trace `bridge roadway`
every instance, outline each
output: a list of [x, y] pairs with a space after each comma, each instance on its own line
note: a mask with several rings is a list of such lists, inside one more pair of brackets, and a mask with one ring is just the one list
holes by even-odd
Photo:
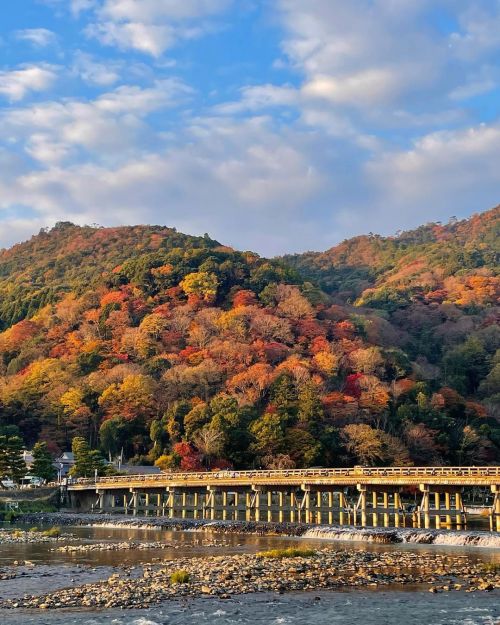
[[[488, 510], [491, 530], [500, 531], [500, 466], [481, 467], [371, 467], [233, 471], [185, 473], [166, 473], [150, 475], [130, 475], [80, 479], [67, 486], [71, 505], [76, 508], [136, 514], [155, 514], [174, 518], [254, 520], [351, 524], [365, 526], [398, 526], [410, 524], [415, 527], [447, 527], [464, 528], [468, 519], [462, 497], [463, 490], [473, 487], [485, 487], [492, 492], [492, 503]], [[402, 493], [420, 491], [421, 502], [410, 515], [402, 497]], [[358, 501], [351, 501], [354, 492]]]

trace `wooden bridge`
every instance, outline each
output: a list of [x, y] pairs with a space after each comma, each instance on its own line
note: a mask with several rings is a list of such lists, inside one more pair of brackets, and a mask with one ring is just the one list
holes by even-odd
[[[117, 476], [78, 480], [68, 486], [70, 502], [75, 509], [164, 516], [179, 518], [292, 522], [370, 526], [444, 527], [461, 529], [466, 526], [467, 516], [462, 494], [468, 489], [481, 487], [491, 493], [491, 504], [488, 509], [491, 530], [500, 531], [500, 467], [358, 467], [342, 469], [329, 469], [230, 471]], [[418, 505], [410, 506], [413, 501], [418, 493]]]

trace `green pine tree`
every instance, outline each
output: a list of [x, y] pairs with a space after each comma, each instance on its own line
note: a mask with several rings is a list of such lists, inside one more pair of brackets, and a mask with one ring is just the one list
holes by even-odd
[[90, 453], [90, 459], [92, 467], [93, 475], [95, 475], [96, 470], [98, 476], [106, 475], [106, 464], [104, 459], [99, 450], [91, 450]]
[[323, 417], [323, 409], [317, 387], [310, 379], [301, 385], [298, 395], [298, 421], [300, 425], [305, 426], [314, 435], [319, 435], [319, 425]]
[[35, 444], [32, 452], [33, 458], [33, 464], [31, 468], [31, 474], [48, 482], [53, 480], [56, 476], [57, 472], [53, 464], [53, 460], [45, 442], [39, 442]]
[[8, 438], [3, 434], [0, 438], [0, 479], [8, 476], [9, 467], [8, 462], [8, 455], [7, 451], [8, 443], [7, 444]]
[[75, 460], [75, 465], [70, 469], [70, 474], [75, 477], [94, 477], [96, 471], [97, 469], [97, 475], [104, 475], [106, 472], [106, 465], [102, 456], [98, 450], [91, 450], [86, 440], [82, 437], [75, 437], [72, 442], [72, 450]]
[[82, 437], [75, 437], [72, 441], [72, 451], [74, 455], [75, 463], [71, 469], [70, 474], [75, 477], [92, 477], [94, 473], [92, 466], [92, 461], [90, 455], [90, 449], [86, 440]]
[[27, 468], [24, 460], [22, 454], [24, 446], [21, 438], [17, 436], [12, 436], [7, 439], [6, 447], [5, 447], [7, 467], [7, 476], [11, 478], [14, 482], [19, 483], [25, 476], [27, 472]]
[[286, 420], [289, 425], [295, 422], [297, 415], [297, 391], [293, 379], [290, 375], [285, 373], [279, 376], [274, 383], [271, 389], [271, 401], [280, 416]]

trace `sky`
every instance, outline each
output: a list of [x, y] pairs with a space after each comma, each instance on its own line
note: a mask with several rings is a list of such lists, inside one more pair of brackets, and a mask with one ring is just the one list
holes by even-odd
[[500, 203], [500, 0], [18, 0], [4, 3], [0, 25], [0, 247], [6, 247], [60, 221], [108, 226], [143, 223], [168, 225], [190, 234], [208, 233], [222, 243], [267, 255], [326, 249], [346, 238], [371, 231], [387, 235], [425, 223], [465, 217]]

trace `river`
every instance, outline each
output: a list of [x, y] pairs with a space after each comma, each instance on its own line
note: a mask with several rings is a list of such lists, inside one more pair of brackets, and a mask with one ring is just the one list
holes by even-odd
[[[426, 589], [405, 587], [392, 589], [308, 592], [281, 595], [263, 594], [236, 597], [225, 600], [213, 598], [169, 602], [153, 608], [140, 610], [68, 611], [0, 611], [0, 625], [118, 625], [171, 625], [189, 623], [219, 625], [262, 623], [266, 625], [352, 623], [363, 625], [421, 624], [430, 625], [492, 625], [500, 623], [500, 591], [467, 593], [461, 592], [430, 594]], [[71, 535], [58, 543], [0, 544], [0, 570], [8, 570], [15, 561], [29, 561], [36, 566], [17, 566], [16, 571], [26, 574], [14, 579], [0, 581], [0, 598], [12, 598], [27, 594], [40, 594], [51, 590], [106, 578], [125, 565], [140, 574], [143, 564], [189, 556], [195, 557], [252, 552], [278, 547], [297, 546], [322, 547], [327, 542], [339, 550], [397, 551], [408, 550], [424, 553], [451, 553], [467, 555], [472, 560], [500, 563], [500, 549], [456, 546], [405, 544], [389, 545], [357, 541], [331, 543], [315, 536], [300, 538], [211, 533], [196, 531], [171, 531], [156, 529], [68, 526], [62, 531]], [[59, 552], [54, 547], [69, 544], [124, 543], [129, 541], [150, 543], [161, 541], [170, 544], [166, 549], [138, 549], [109, 551]]]

